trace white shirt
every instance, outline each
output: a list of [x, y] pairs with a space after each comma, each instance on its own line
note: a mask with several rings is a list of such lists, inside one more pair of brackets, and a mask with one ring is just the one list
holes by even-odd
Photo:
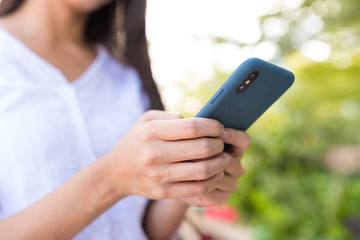
[[[137, 74], [133, 69], [125, 66], [114, 59], [103, 47], [99, 47], [98, 56], [82, 76], [70, 84], [59, 70], [34, 53], [17, 39], [4, 30], [0, 28], [0, 219], [3, 219], [22, 210], [54, 190], [83, 168], [101, 156], [111, 151], [117, 142], [122, 136], [144, 112], [148, 104], [148, 99], [141, 90], [141, 83]], [[143, 214], [147, 203], [146, 199], [136, 196], [130, 196], [121, 200], [82, 231], [74, 239], [81, 240], [113, 240], [117, 239], [128, 240], [132, 239], [137, 240], [146, 239], [141, 224]]]

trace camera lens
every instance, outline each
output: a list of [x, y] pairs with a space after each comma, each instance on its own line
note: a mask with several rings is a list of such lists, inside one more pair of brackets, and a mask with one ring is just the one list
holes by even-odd
[[236, 90], [236, 93], [240, 93], [245, 90], [245, 86], [241, 84]]
[[253, 81], [254, 80], [258, 77], [259, 73], [260, 72], [256, 71], [252, 73], [251, 73], [248, 78], [249, 78], [249, 80]]

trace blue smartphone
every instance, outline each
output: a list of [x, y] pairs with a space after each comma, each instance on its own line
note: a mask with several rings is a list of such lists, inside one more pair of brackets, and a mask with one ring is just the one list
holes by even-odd
[[232, 74], [199, 112], [195, 117], [210, 118], [215, 119], [222, 123], [227, 128], [232, 128], [245, 131], [285, 92], [294, 82], [294, 75], [290, 71], [270, 63], [257, 58], [251, 58], [242, 63]]

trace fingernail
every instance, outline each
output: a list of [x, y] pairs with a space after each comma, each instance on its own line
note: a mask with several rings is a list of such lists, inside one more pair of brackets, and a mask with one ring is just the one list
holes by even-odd
[[228, 139], [230, 135], [230, 133], [226, 130], [224, 130], [223, 134], [221, 136], [222, 139]]

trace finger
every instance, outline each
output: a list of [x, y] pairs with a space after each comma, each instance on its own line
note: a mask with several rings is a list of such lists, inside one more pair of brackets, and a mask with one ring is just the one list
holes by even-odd
[[162, 189], [156, 198], [184, 198], [196, 196], [200, 195], [205, 194], [214, 190], [219, 182], [221, 181], [225, 174], [221, 173], [220, 173], [208, 179], [200, 181], [195, 181], [179, 182], [167, 184], [167, 186]]
[[[236, 177], [240, 177], [241, 176], [245, 173], [245, 169], [244, 168], [241, 164], [242, 163], [238, 164], [233, 164], [231, 160], [228, 166], [225, 170], [225, 173], [228, 175], [232, 175]], [[237, 162], [239, 162], [238, 160]]]
[[210, 178], [218, 174], [223, 172], [229, 163], [230, 159], [226, 155], [222, 154], [215, 157], [208, 159], [200, 161], [192, 162], [183, 162], [171, 164], [166, 168], [166, 172], [167, 176], [164, 178], [169, 182], [196, 181], [205, 180]]
[[[162, 142], [158, 143], [162, 145], [157, 148], [161, 151], [162, 159], [167, 162], [177, 162], [181, 161], [201, 159], [208, 158], [223, 152], [224, 145], [222, 140], [218, 138], [196, 138], [198, 139], [182, 140], [169, 142], [169, 141]], [[230, 156], [226, 157], [229, 158]]]
[[183, 117], [181, 114], [172, 112], [168, 112], [157, 110], [150, 110], [148, 111], [142, 115], [138, 121], [139, 122], [144, 122], [156, 120], [167, 120], [178, 119], [182, 119]]
[[235, 177], [239, 177], [244, 173], [244, 169], [242, 165], [241, 164], [241, 158], [239, 157], [235, 157], [231, 155], [233, 154], [229, 154], [231, 160], [225, 170], [225, 173], [229, 175], [234, 175]]
[[230, 144], [233, 146], [233, 150], [239, 154], [241, 155], [250, 147], [251, 143], [251, 139], [249, 135], [246, 132], [227, 128], [228, 129], [224, 129], [224, 131], [222, 135], [220, 137], [226, 144]]
[[220, 189], [216, 189], [208, 193], [194, 197], [186, 199], [185, 200], [186, 202], [190, 202], [194, 205], [204, 207], [216, 206], [225, 204], [228, 202], [231, 192], [219, 190]]
[[186, 119], [161, 120], [149, 122], [151, 128], [158, 139], [172, 141], [174, 140], [191, 139], [203, 137], [219, 137], [223, 133], [224, 129], [223, 125], [219, 122], [215, 120], [211, 119], [199, 118], [190, 118]]
[[225, 174], [225, 175], [221, 182], [218, 184], [217, 189], [221, 190], [222, 191], [232, 192], [236, 190], [238, 187], [238, 181], [237, 183], [238, 178], [232, 175], [229, 175]]

